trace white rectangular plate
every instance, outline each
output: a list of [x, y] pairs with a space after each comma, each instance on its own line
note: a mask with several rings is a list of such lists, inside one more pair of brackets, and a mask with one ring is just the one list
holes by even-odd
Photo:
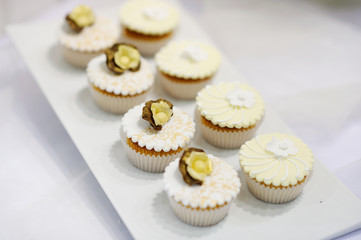
[[[191, 145], [205, 149], [206, 151], [222, 158], [234, 166], [240, 174], [242, 182], [242, 190], [233, 204], [227, 217], [217, 225], [203, 228], [186, 225], [174, 216], [162, 187], [162, 174], [153, 174], [140, 171], [131, 165], [124, 152], [119, 139], [119, 130], [121, 117], [105, 113], [95, 106], [88, 91], [85, 71], [68, 65], [62, 58], [57, 42], [57, 32], [60, 26], [59, 22], [42, 23], [13, 25], [9, 27], [8, 31], [24, 60], [53, 108], [93, 173], [133, 236], [138, 239], [187, 239], [191, 238], [204, 239], [249, 239], [253, 238], [260, 239], [315, 239], [335, 237], [361, 227], [361, 202], [345, 187], [316, 159], [314, 166], [314, 174], [301, 195], [293, 202], [280, 205], [266, 204], [256, 199], [249, 193], [238, 163], [238, 150], [222, 150], [211, 146], [201, 137], [198, 130]], [[198, 39], [211, 42], [197, 24], [184, 13], [175, 39]], [[265, 119], [258, 133], [279, 132], [292, 133], [280, 118], [267, 106]], [[232, 80], [245, 81], [223, 55], [223, 62], [214, 82]], [[151, 92], [153, 98], [166, 97], [179, 107], [193, 115], [195, 105], [193, 101], [181, 101], [173, 99], [165, 94], [157, 83]], [[117, 7], [103, 12], [116, 18]]]

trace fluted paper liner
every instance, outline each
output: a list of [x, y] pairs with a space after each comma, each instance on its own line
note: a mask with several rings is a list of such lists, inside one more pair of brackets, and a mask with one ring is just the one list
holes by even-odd
[[201, 132], [204, 138], [210, 143], [215, 146], [222, 148], [230, 149], [234, 148], [238, 148], [245, 142], [253, 137], [258, 129], [259, 123], [257, 123], [255, 127], [250, 127], [241, 131], [237, 131], [237, 129], [234, 130], [236, 131], [220, 131], [211, 128], [202, 123], [201, 115], [200, 115], [198, 110], [196, 109], [197, 120], [199, 127], [200, 125]]
[[89, 83], [89, 89], [92, 96], [97, 105], [102, 109], [108, 112], [110, 112], [116, 114], [122, 114], [124, 113], [134, 106], [139, 104], [146, 100], [147, 92], [144, 92], [140, 94], [134, 96], [126, 97], [122, 97], [114, 96], [110, 94], [105, 94], [95, 90], [91, 83]]
[[213, 208], [205, 208], [207, 209], [195, 208], [189, 207], [177, 202], [174, 198], [168, 195], [169, 200], [173, 211], [176, 216], [183, 221], [188, 224], [196, 226], [210, 226], [215, 224], [219, 222], [227, 215], [229, 208], [231, 204], [227, 202], [221, 206], [217, 206]]
[[161, 48], [166, 45], [173, 35], [171, 34], [167, 37], [161, 39], [153, 40], [149, 40], [127, 36], [128, 35], [124, 34], [121, 37], [122, 42], [136, 46], [141, 54], [147, 56], [152, 56]]
[[99, 55], [103, 53], [103, 51], [91, 52], [85, 52], [73, 50], [62, 45], [61, 47], [64, 58], [71, 64], [77, 67], [84, 68], [86, 67], [90, 60]]
[[250, 191], [256, 198], [265, 202], [277, 204], [284, 203], [294, 200], [302, 191], [306, 182], [306, 181], [301, 182], [293, 186], [276, 188], [264, 185], [251, 178], [248, 174], [244, 174], [248, 187]]
[[127, 137], [126, 136], [123, 130], [121, 128], [120, 133], [121, 139], [126, 153], [131, 163], [136, 167], [144, 171], [157, 173], [164, 172], [166, 167], [174, 160], [182, 154], [182, 151], [178, 151], [174, 153], [170, 153], [164, 152], [160, 155], [151, 155], [144, 153], [138, 152], [132, 149], [126, 142]]
[[157, 76], [160, 81], [162, 85], [162, 86], [167, 93], [179, 99], [194, 99], [197, 95], [198, 92], [208, 84], [209, 84], [212, 78], [206, 79], [208, 80], [203, 80], [199, 81], [190, 79], [189, 80], [181, 81], [173, 81], [167, 78], [164, 74], [159, 71], [158, 72]]

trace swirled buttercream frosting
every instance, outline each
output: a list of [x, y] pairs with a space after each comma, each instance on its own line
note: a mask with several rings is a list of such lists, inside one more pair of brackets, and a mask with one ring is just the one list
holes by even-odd
[[219, 52], [211, 45], [196, 41], [181, 41], [173, 42], [169, 44], [163, 48], [156, 54], [155, 59], [158, 69], [162, 72], [175, 77], [186, 79], [201, 79], [213, 76], [215, 74], [219, 67], [221, 60]]
[[142, 34], [153, 35], [162, 35], [170, 32], [178, 25], [179, 19], [179, 14], [177, 10], [163, 1], [145, 0], [135, 0], [133, 1], [129, 1], [124, 4], [120, 11], [120, 19], [122, 24], [127, 28], [133, 31], [138, 32]]
[[111, 20], [107, 18], [101, 16], [97, 16], [95, 20], [93, 25], [85, 28], [79, 33], [73, 31], [65, 26], [62, 29], [59, 34], [59, 40], [61, 44], [69, 48], [77, 51], [92, 52], [96, 52], [107, 48], [112, 46], [118, 39], [120, 35], [120, 31], [118, 26]]
[[110, 93], [113, 93], [117, 95], [133, 95], [141, 93], [149, 89], [152, 85], [154, 81], [154, 76], [150, 65], [145, 59], [141, 58], [141, 66], [139, 70], [135, 72], [127, 71], [120, 75], [116, 75], [107, 68], [106, 63], [106, 57], [104, 54], [99, 56], [92, 59], [89, 63], [86, 70], [89, 82], [100, 89]]
[[173, 115], [168, 122], [163, 125], [161, 130], [156, 130], [146, 121], [142, 117], [142, 110], [145, 103], [138, 105], [128, 111], [124, 116], [121, 123], [122, 130], [127, 138], [131, 139], [132, 142], [137, 143], [141, 147], [145, 147], [149, 150], [153, 149], [158, 152], [162, 151], [167, 152], [171, 150], [176, 150], [180, 147], [181, 148], [185, 147], [193, 137], [195, 130], [195, 124], [192, 118], [185, 112], [173, 106]]
[[214, 124], [221, 127], [236, 128], [246, 128], [254, 125], [261, 119], [264, 114], [264, 103], [262, 98], [259, 93], [248, 85], [235, 82], [224, 82], [214, 85], [208, 85], [199, 92], [196, 98], [197, 107], [201, 115]]
[[212, 173], [206, 176], [202, 184], [203, 185], [194, 185], [190, 186], [185, 182], [183, 180], [182, 175], [178, 168], [179, 162], [179, 158], [172, 162], [170, 164], [166, 169], [163, 178], [165, 189], [168, 195], [176, 200], [186, 206], [190, 206], [194, 208], [200, 207], [201, 208], [214, 207], [222, 205], [231, 201], [236, 197], [240, 190], [241, 182], [232, 166], [220, 159], [210, 154], [207, 154], [208, 158], [212, 161], [213, 169]]
[[262, 182], [268, 185], [272, 184], [274, 186], [284, 186], [295, 185], [309, 175], [313, 164], [313, 154], [309, 147], [300, 139], [291, 135], [276, 133], [261, 135], [256, 137], [242, 145], [239, 155], [240, 160], [240, 164], [244, 172], [254, 179], [258, 182]]

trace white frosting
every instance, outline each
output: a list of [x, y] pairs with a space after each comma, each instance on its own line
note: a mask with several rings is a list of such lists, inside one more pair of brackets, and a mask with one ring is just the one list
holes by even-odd
[[143, 13], [147, 18], [151, 20], [160, 21], [166, 19], [168, 15], [169, 14], [167, 9], [163, 7], [147, 7], [143, 9]]
[[144, 103], [134, 107], [127, 112], [122, 119], [121, 126], [126, 136], [132, 140], [132, 142], [137, 143], [141, 147], [145, 147], [149, 150], [153, 149], [158, 152], [162, 151], [167, 152], [171, 150], [176, 150], [180, 147], [182, 148], [186, 146], [194, 136], [195, 128], [195, 124], [191, 117], [186, 113], [175, 107], [173, 107], [173, 115], [167, 123], [163, 126], [161, 130], [154, 130], [150, 123], [142, 118], [142, 111]]
[[154, 76], [150, 65], [147, 60], [141, 57], [141, 65], [139, 70], [134, 72], [130, 71], [129, 70], [120, 75], [116, 75], [107, 68], [106, 63], [106, 58], [105, 53], [99, 56], [92, 59], [89, 63], [86, 70], [88, 79], [91, 83], [102, 90], [119, 95], [133, 95], [141, 93], [149, 89], [153, 84], [154, 80]]
[[186, 47], [183, 51], [181, 55], [181, 57], [184, 57], [197, 62], [202, 61], [206, 59], [207, 59], [208, 55], [201, 47], [195, 44], [194, 44]]
[[242, 84], [238, 82], [222, 82], [215, 85], [208, 85], [197, 94], [196, 101], [197, 107], [201, 115], [208, 120], [212, 122], [212, 124], [222, 127], [235, 128], [247, 128], [256, 124], [264, 115], [264, 103], [262, 98], [256, 90], [245, 84]]
[[259, 182], [263, 182], [267, 185], [284, 186], [294, 185], [303, 180], [311, 171], [313, 162], [313, 154], [306, 144], [305, 144], [299, 139], [293, 136], [279, 133], [273, 133], [258, 136], [242, 145], [240, 152], [240, 163], [244, 172], [249, 174], [249, 176]]
[[164, 47], [156, 54], [155, 59], [157, 66], [159, 70], [171, 76], [189, 80], [196, 79], [201, 79], [213, 76], [217, 71], [219, 67], [221, 60], [219, 52], [212, 46], [203, 42], [186, 40], [184, 41], [178, 41], [169, 43], [168, 45]]
[[65, 22], [59, 34], [59, 42], [63, 45], [71, 49], [78, 51], [91, 52], [95, 52], [100, 51], [112, 46], [114, 43], [118, 41], [120, 35], [120, 31], [119, 27], [111, 20], [107, 18], [99, 16], [95, 20], [94, 24], [88, 27], [85, 27], [79, 34], [69, 29]]
[[122, 24], [127, 28], [131, 30], [142, 34], [149, 35], [163, 35], [172, 32], [179, 22], [179, 14], [177, 10], [168, 4], [164, 1], [152, 0], [134, 0], [130, 1], [127, 1], [122, 7], [120, 11], [120, 19]]
[[165, 170], [163, 177], [166, 193], [185, 206], [190, 206], [194, 208], [201, 207], [199, 208], [215, 207], [222, 204], [229, 203], [236, 197], [240, 190], [241, 184], [236, 172], [231, 165], [213, 155], [207, 154], [207, 155], [213, 163], [213, 172], [206, 177], [202, 185], [197, 185], [189, 186], [184, 181], [178, 167], [179, 163], [179, 158], [172, 162], [170, 164]]

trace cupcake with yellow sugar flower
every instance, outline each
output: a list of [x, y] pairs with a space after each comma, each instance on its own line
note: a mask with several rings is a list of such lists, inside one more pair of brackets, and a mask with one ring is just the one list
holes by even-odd
[[151, 66], [146, 59], [142, 58], [137, 48], [131, 45], [121, 43], [117, 43], [105, 50], [105, 54], [96, 57], [89, 62], [86, 71], [89, 84], [89, 90], [96, 104], [102, 109], [108, 112], [116, 114], [120, 114], [124, 113], [134, 106], [144, 101], [154, 81], [154, 77]]
[[221, 159], [210, 154], [205, 153], [202, 149], [193, 148], [189, 148], [184, 151], [182, 156], [173, 162], [166, 168], [163, 178], [164, 185], [173, 211], [176, 216], [187, 224], [198, 226], [208, 226], [213, 225], [221, 221], [227, 214], [232, 202], [240, 191], [241, 183], [236, 172], [233, 167]]
[[169, 163], [181, 155], [184, 149], [189, 143], [193, 137], [195, 130], [195, 124], [192, 118], [185, 112], [176, 107], [170, 102], [165, 99], [157, 99], [143, 103], [134, 107], [127, 112], [122, 119], [120, 134], [123, 145], [129, 159], [134, 166], [144, 171], [151, 172], [163, 172]]
[[153, 55], [171, 39], [179, 22], [179, 13], [176, 8], [173, 7], [164, 1], [154, 0], [133, 0], [131, 1], [127, 1], [122, 7], [120, 11], [120, 19], [122, 27], [122, 41], [132, 44], [138, 47], [138, 48], [143, 55]]
[[158, 73], [157, 77], [160, 81], [165, 91], [172, 96], [181, 99], [194, 99], [196, 96], [198, 91], [202, 89], [205, 85], [209, 84], [212, 79], [218, 70], [221, 60], [220, 54], [217, 49], [211, 45], [200, 41], [185, 40], [183, 41], [179, 41], [171, 42], [157, 53], [155, 57]]
[[95, 14], [93, 10], [89, 6], [83, 5], [79, 5], [66, 15], [64, 23], [59, 34], [59, 41], [65, 59], [74, 66], [85, 68], [90, 60], [104, 52], [105, 49], [110, 47], [119, 40], [120, 34], [117, 24], [107, 17]]

